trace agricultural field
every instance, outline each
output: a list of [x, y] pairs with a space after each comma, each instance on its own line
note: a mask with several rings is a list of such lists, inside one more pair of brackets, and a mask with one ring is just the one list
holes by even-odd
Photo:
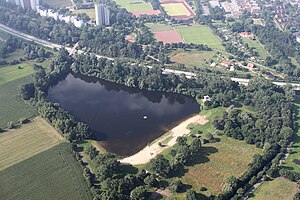
[[0, 145], [2, 148], [0, 154], [0, 171], [13, 165], [29, 158], [39, 153], [47, 150], [54, 146], [55, 146], [62, 142], [63, 138], [57, 131], [42, 118], [35, 118], [33, 121], [27, 124], [23, 124], [20, 128], [13, 129], [9, 129], [7, 132], [0, 134]]
[[83, 177], [81, 168], [78, 162], [72, 154], [69, 144], [65, 143], [62, 143], [47, 150], [10, 167], [0, 171], [0, 175], [1, 183], [0, 181], [1, 199], [10, 200], [15, 200], [19, 199], [26, 200], [51, 200], [55, 199], [78, 200], [88, 200], [92, 199], [89, 188]]
[[167, 14], [172, 17], [176, 16], [180, 16], [183, 15], [188, 16], [190, 15], [190, 11], [187, 9], [186, 8], [183, 3], [162, 3], [161, 5]]
[[32, 66], [26, 63], [22, 63], [20, 64], [7, 66], [5, 67], [0, 67], [0, 85], [7, 83], [7, 82], [15, 80], [29, 75], [34, 73], [34, 70]]
[[215, 51], [184, 51], [182, 52], [177, 52], [172, 55], [170, 59], [171, 61], [175, 63], [184, 64], [187, 68], [195, 66], [198, 67], [202, 67], [205, 65], [207, 65], [206, 61], [210, 60], [216, 53]]
[[293, 139], [293, 144], [291, 149], [291, 153], [288, 157], [286, 161], [284, 162], [283, 167], [286, 167], [295, 171], [296, 172], [300, 173], [300, 128], [299, 130], [300, 122], [300, 98], [298, 95], [297, 97], [294, 106], [294, 108], [297, 114], [296, 121], [297, 132], [294, 134]]
[[221, 42], [219, 38], [213, 34], [213, 32], [207, 26], [203, 26], [199, 25], [201, 26], [179, 26], [175, 27], [175, 28], [185, 43], [203, 44], [213, 49], [220, 50], [224, 51], [224, 47], [223, 47]]
[[34, 109], [27, 103], [24, 102], [19, 96], [18, 91], [19, 85], [27, 83], [32, 81], [32, 80], [31, 76], [25, 76], [25, 77], [17, 79], [13, 81], [10, 81], [1, 85], [0, 86], [0, 103], [1, 101], [0, 108], [0, 127], [5, 127], [10, 122], [17, 122], [22, 118], [29, 118], [35, 115], [36, 113]]
[[73, 10], [72, 13], [75, 14], [81, 14], [86, 13], [89, 17], [91, 20], [95, 20], [95, 9], [80, 9], [76, 10]]
[[147, 3], [142, 0], [114, 0], [117, 4], [124, 8], [129, 12], [144, 11], [148, 11], [153, 10], [153, 9], [150, 3]]
[[[233, 139], [226, 136], [217, 136], [221, 141], [214, 143], [208, 143], [203, 145], [203, 154], [197, 159], [194, 162], [191, 166], [185, 167], [186, 171], [179, 179], [184, 183], [192, 186], [196, 190], [203, 186], [207, 188], [207, 191], [203, 192], [207, 197], [211, 194], [218, 194], [221, 192], [223, 185], [228, 177], [232, 175], [239, 178], [248, 168], [248, 164], [251, 162], [254, 155], [262, 153], [262, 149], [259, 149], [252, 145], [247, 144], [243, 141]], [[202, 131], [203, 137], [208, 133], [214, 133], [216, 129], [214, 128], [212, 123], [214, 119], [222, 116], [225, 109], [223, 107], [203, 111], [200, 113], [206, 115], [209, 122], [204, 125], [197, 125], [191, 132]], [[162, 153], [167, 159], [171, 159], [171, 153], [172, 149], [168, 149]], [[190, 135], [187, 140], [191, 142], [192, 138]]]
[[263, 60], [266, 59], [267, 56], [269, 56], [269, 53], [265, 50], [264, 45], [262, 45], [259, 41], [250, 39], [251, 38], [243, 38], [243, 41], [244, 43], [249, 45], [249, 47], [254, 49], [254, 51], [258, 53], [259, 58]]
[[42, 2], [47, 4], [48, 5], [52, 8], [59, 9], [57, 8], [62, 8], [72, 6], [72, 4], [71, 0], [43, 0]]
[[299, 189], [297, 188], [297, 184], [290, 181], [284, 178], [280, 177], [273, 180], [264, 182], [254, 193], [254, 197], [253, 197], [248, 200], [268, 200], [266, 199], [275, 200], [289, 200], [293, 199], [293, 197]]

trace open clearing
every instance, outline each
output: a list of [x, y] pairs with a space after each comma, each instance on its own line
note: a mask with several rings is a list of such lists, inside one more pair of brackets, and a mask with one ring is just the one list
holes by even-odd
[[[176, 143], [176, 139], [181, 136], [187, 135], [190, 131], [187, 127], [188, 125], [192, 123], [203, 124], [207, 123], [206, 116], [204, 115], [196, 115], [181, 123], [177, 126], [172, 129], [167, 135], [164, 135], [157, 140], [149, 146], [147, 146], [143, 149], [137, 153], [129, 157], [125, 158], [120, 161], [123, 163], [129, 163], [133, 165], [137, 165], [144, 164], [148, 163], [148, 162], [166, 149], [166, 148], [174, 146]], [[166, 142], [167, 139], [167, 143], [163, 144], [167, 147], [161, 147], [158, 143]], [[169, 139], [171, 135], [172, 137], [173, 138]]]
[[213, 33], [209, 28], [209, 27], [202, 25], [204, 26], [199, 25], [201, 26], [179, 26], [175, 27], [181, 37], [185, 43], [203, 44], [206, 45], [211, 48], [224, 51], [224, 48], [221, 42], [218, 37], [213, 34]]
[[259, 41], [250, 39], [251, 38], [243, 38], [243, 41], [249, 45], [249, 47], [254, 49], [254, 51], [258, 53], [259, 58], [264, 60], [268, 55], [269, 57], [269, 53], [265, 50], [264, 45], [262, 45]]
[[291, 153], [288, 157], [286, 161], [284, 162], [283, 167], [286, 167], [291, 169], [295, 171], [296, 172], [300, 173], [300, 128], [299, 130], [300, 122], [300, 98], [298, 95], [294, 104], [294, 108], [297, 115], [296, 118], [297, 121], [294, 123], [296, 123], [296, 127], [298, 127], [298, 129], [296, 133], [294, 134], [293, 139], [293, 144], [291, 148]]
[[70, 6], [72, 6], [71, 0], [43, 0], [43, 2], [44, 2], [50, 6], [52, 8], [62, 8]]
[[153, 10], [153, 9], [150, 3], [146, 3], [142, 0], [114, 0], [117, 4], [124, 8], [129, 12], [144, 11], [148, 11]]
[[95, 20], [95, 9], [80, 9], [76, 10], [73, 10], [72, 13], [75, 14], [80, 14], [85, 13], [91, 18], [89, 19]]
[[1, 171], [0, 172], [0, 183], [1, 199], [10, 200], [58, 200], [62, 199], [67, 200], [92, 200], [89, 188], [86, 183], [82, 174], [82, 170], [76, 159], [72, 154], [69, 144], [65, 143], [62, 143], [50, 149], [34, 156], [26, 160]]
[[23, 125], [19, 128], [15, 129], [11, 129], [4, 133], [0, 134], [0, 144], [1, 148], [0, 157], [0, 171], [37, 154], [41, 152], [45, 151], [58, 144], [63, 140], [62, 136], [50, 125], [42, 118], [36, 118], [32, 122]]
[[167, 14], [172, 17], [177, 16], [186, 15], [184, 16], [189, 16], [191, 13], [186, 8], [183, 3], [162, 3], [161, 5]]
[[[225, 136], [220, 136], [220, 142], [204, 144], [202, 148], [203, 153], [197, 159], [196, 157], [191, 166], [185, 167], [186, 171], [179, 179], [184, 183], [192, 186], [196, 190], [202, 186], [206, 187], [209, 190], [204, 193], [207, 195], [214, 194], [218, 194], [221, 192], [223, 185], [228, 177], [232, 175], [239, 178], [248, 168], [248, 164], [251, 162], [254, 155], [262, 153], [262, 149], [259, 149], [252, 145], [247, 144], [243, 141], [236, 140]], [[201, 137], [205, 137], [206, 133], [214, 133], [216, 129], [214, 128], [212, 124], [215, 118], [222, 116], [225, 109], [226, 108], [221, 107], [213, 109], [202, 111], [201, 114], [207, 117], [208, 122], [203, 125], [196, 125], [192, 130], [192, 132], [202, 131]], [[172, 148], [171, 148], [161, 153], [168, 159], [171, 160], [172, 158], [171, 154]], [[188, 142], [191, 142], [193, 138], [188, 135]], [[177, 148], [176, 144], [173, 148]]]
[[5, 127], [10, 122], [17, 122], [22, 118], [29, 118], [35, 115], [35, 110], [27, 103], [20, 98], [18, 93], [18, 89], [19, 85], [26, 83], [33, 81], [32, 80], [31, 76], [27, 76], [22, 78], [14, 80], [15, 81], [10, 81], [0, 86], [0, 127]]
[[191, 67], [195, 66], [198, 67], [202, 67], [208, 64], [204, 61], [207, 61], [213, 57], [216, 53], [215, 51], [183, 51], [185, 52], [180, 52], [176, 53], [172, 56], [170, 60], [173, 62], [181, 64], [183, 64], [187, 67]]
[[297, 184], [290, 181], [284, 178], [280, 177], [273, 180], [264, 182], [254, 193], [254, 197], [250, 198], [252, 200], [292, 200], [297, 191], [298, 191]]
[[20, 64], [3, 67], [0, 67], [0, 85], [1, 85], [7, 82], [12, 81], [16, 79], [24, 77], [34, 73], [34, 69], [33, 69], [32, 65], [26, 64], [27, 63], [24, 63]]

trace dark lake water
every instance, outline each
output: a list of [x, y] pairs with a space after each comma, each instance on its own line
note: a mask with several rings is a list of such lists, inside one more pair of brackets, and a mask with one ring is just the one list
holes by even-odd
[[[87, 123], [95, 134], [95, 139], [107, 150], [122, 156], [132, 155], [169, 130], [186, 118], [198, 112], [199, 112], [199, 105], [194, 98], [188, 97], [182, 95], [159, 92], [152, 92], [129, 87], [95, 78], [79, 75], [69, 74], [66, 78], [48, 90], [48, 100], [52, 102], [59, 103], [61, 107], [73, 115], [80, 121]], [[147, 115], [147, 119], [143, 118]]]

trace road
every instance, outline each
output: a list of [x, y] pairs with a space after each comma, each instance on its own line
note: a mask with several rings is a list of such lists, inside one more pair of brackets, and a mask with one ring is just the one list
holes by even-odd
[[[81, 50], [77, 50], [75, 49], [79, 46], [77, 42], [74, 47], [67, 47], [44, 40], [38, 38], [24, 33], [11, 28], [2, 24], [0, 24], [0, 29], [13, 35], [19, 37], [28, 41], [34, 42], [40, 45], [50, 48], [55, 48], [59, 49], [64, 47], [70, 54], [71, 55], [77, 52], [78, 54], [85, 53], [85, 52]], [[165, 74], [169, 74], [173, 73], [177, 75], [185, 74], [186, 77], [189, 78], [195, 77], [196, 75], [195, 73], [178, 70], [168, 69], [164, 69], [162, 73]], [[296, 83], [273, 82], [275, 85], [282, 86], [289, 84], [293, 86], [296, 90], [300, 90], [300, 84]], [[235, 81], [242, 85], [248, 85], [250, 79], [238, 78], [231, 78], [232, 81]], [[94, 54], [98, 58], [104, 58], [109, 60], [113, 60], [116, 58], [113, 58], [105, 56]], [[152, 66], [147, 66], [148, 68], [152, 68]]]

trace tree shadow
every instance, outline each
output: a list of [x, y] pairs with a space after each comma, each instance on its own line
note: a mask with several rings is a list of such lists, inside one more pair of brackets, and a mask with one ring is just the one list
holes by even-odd
[[197, 155], [193, 156], [193, 157], [187, 165], [188, 166], [193, 166], [199, 164], [205, 163], [210, 161], [211, 160], [207, 157], [210, 155], [214, 153], [217, 153], [218, 151], [218, 149], [214, 147], [201, 147], [201, 152]]

